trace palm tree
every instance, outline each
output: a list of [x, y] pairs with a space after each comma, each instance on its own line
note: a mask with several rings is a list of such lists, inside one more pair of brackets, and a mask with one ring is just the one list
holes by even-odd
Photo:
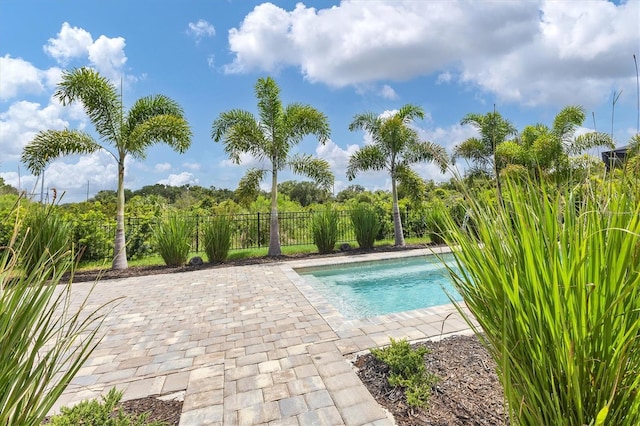
[[520, 138], [520, 142], [525, 158], [529, 164], [525, 164], [536, 174], [553, 172], [559, 179], [566, 178], [571, 169], [569, 159], [590, 149], [603, 146], [613, 149], [615, 145], [609, 134], [595, 131], [575, 136], [577, 129], [583, 124], [586, 117], [585, 111], [581, 106], [569, 105], [562, 109], [555, 117], [551, 128], [543, 124], [524, 127]]
[[392, 188], [392, 205], [394, 226], [395, 246], [405, 246], [401, 219], [398, 203], [397, 185], [399, 180], [415, 178], [416, 174], [411, 168], [413, 164], [430, 161], [434, 161], [444, 173], [448, 165], [449, 159], [444, 148], [436, 144], [426, 141], [421, 141], [416, 131], [408, 125], [416, 118], [424, 118], [424, 112], [422, 108], [408, 103], [392, 115], [383, 117], [370, 112], [356, 115], [349, 127], [349, 131], [362, 130], [370, 134], [373, 140], [373, 144], [364, 146], [354, 153], [350, 158], [347, 170], [347, 178], [352, 181], [359, 171], [374, 170], [386, 170], [390, 173]]
[[[64, 105], [78, 101], [82, 103], [85, 112], [94, 125], [100, 140], [95, 140], [90, 134], [76, 130], [48, 130], [39, 132], [23, 151], [22, 160], [31, 172], [40, 176], [50, 161], [65, 155], [94, 153], [99, 150], [104, 150], [111, 154], [118, 164], [118, 179], [116, 229], [112, 269], [127, 269], [126, 243], [124, 224], [124, 208], [125, 204], [124, 189], [125, 159], [129, 154], [136, 158], [143, 159], [147, 148], [156, 143], [163, 142], [182, 154], [191, 145], [191, 131], [180, 107], [174, 100], [162, 95], [149, 96], [138, 99], [127, 113], [124, 113], [121, 95], [113, 84], [95, 70], [84, 67], [65, 72], [54, 96]], [[107, 149], [107, 144], [112, 144], [112, 149]]]
[[269, 256], [279, 256], [281, 252], [280, 244], [277, 199], [278, 172], [290, 167], [294, 173], [304, 175], [315, 181], [323, 188], [330, 189], [333, 184], [334, 178], [327, 161], [307, 155], [290, 155], [292, 148], [301, 142], [306, 135], [314, 134], [322, 145], [329, 139], [330, 131], [327, 116], [310, 106], [296, 103], [283, 107], [280, 98], [280, 89], [271, 77], [259, 78], [254, 88], [258, 102], [258, 117], [245, 110], [234, 109], [221, 113], [213, 123], [211, 137], [216, 142], [224, 141], [225, 151], [233, 162], [240, 165], [242, 153], [249, 153], [261, 161], [267, 161], [270, 165], [269, 169], [250, 168], [240, 181], [238, 190], [239, 194], [255, 194], [259, 189], [259, 184], [270, 171], [271, 175], [271, 202]]
[[498, 146], [507, 140], [508, 136], [516, 136], [517, 130], [513, 124], [504, 118], [495, 110], [486, 114], [468, 113], [461, 121], [462, 125], [469, 124], [476, 128], [481, 136], [467, 139], [454, 148], [453, 159], [461, 157], [473, 161], [477, 169], [488, 171], [496, 178], [496, 185], [498, 193], [498, 198], [501, 199], [500, 165], [496, 158], [496, 151]]

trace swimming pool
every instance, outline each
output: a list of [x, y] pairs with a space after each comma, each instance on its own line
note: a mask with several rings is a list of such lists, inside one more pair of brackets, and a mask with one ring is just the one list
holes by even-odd
[[[298, 274], [302, 275], [308, 283], [341, 313], [347, 319], [357, 319], [447, 304], [451, 302], [447, 294], [451, 295], [456, 300], [463, 300], [452, 285], [446, 269], [436, 256], [420, 256], [389, 260], [365, 262], [335, 266], [325, 266], [306, 268], [297, 270]], [[453, 267], [455, 263], [451, 254], [442, 256], [446, 263]]]

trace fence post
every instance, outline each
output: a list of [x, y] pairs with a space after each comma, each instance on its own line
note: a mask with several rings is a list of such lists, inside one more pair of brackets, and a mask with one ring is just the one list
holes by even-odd
[[260, 212], [257, 212], [257, 244], [259, 249], [261, 246], [261, 236], [260, 217]]

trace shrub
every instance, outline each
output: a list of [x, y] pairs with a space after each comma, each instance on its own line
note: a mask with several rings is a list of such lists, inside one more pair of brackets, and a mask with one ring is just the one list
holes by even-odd
[[53, 416], [50, 420], [51, 426], [74, 426], [78, 425], [93, 426], [163, 426], [167, 423], [157, 422], [147, 422], [148, 414], [144, 413], [138, 416], [125, 414], [121, 409], [116, 408], [122, 397], [122, 392], [112, 388], [107, 395], [102, 397], [102, 402], [95, 400], [91, 400], [83, 401], [71, 408], [66, 407], [62, 407], [60, 415]]
[[586, 425], [591, 424], [640, 425], [640, 271], [640, 206], [636, 194], [614, 193], [615, 187], [601, 189], [610, 193], [582, 190], [579, 199], [574, 189], [557, 189], [530, 184], [520, 185], [506, 180], [503, 190], [504, 204], [471, 200], [470, 209], [476, 233], [472, 235], [460, 229], [450, 217], [447, 221], [448, 244], [460, 247], [454, 253], [460, 271], [449, 270], [455, 286], [485, 334], [480, 337], [497, 363], [512, 424]]
[[447, 210], [445, 206], [441, 202], [436, 200], [429, 204], [425, 212], [425, 225], [427, 234], [432, 242], [439, 245], [445, 243], [445, 239], [443, 235], [446, 226]]
[[204, 250], [209, 262], [222, 262], [226, 261], [231, 244], [232, 226], [230, 219], [226, 216], [216, 216], [205, 226], [203, 238], [204, 242]]
[[23, 233], [22, 266], [28, 272], [45, 263], [51, 262], [56, 267], [58, 262], [63, 260], [64, 256], [58, 256], [70, 248], [70, 237], [72, 232], [70, 224], [62, 219], [55, 206], [50, 206], [34, 205], [28, 212], [23, 227]]
[[194, 227], [193, 223], [187, 219], [172, 213], [153, 228], [153, 240], [158, 252], [167, 266], [180, 266], [186, 264], [191, 247], [190, 243], [193, 235]]
[[390, 374], [388, 378], [388, 383], [392, 386], [400, 386], [405, 388], [405, 394], [407, 398], [407, 403], [412, 406], [423, 407], [427, 405], [432, 388], [438, 381], [437, 377], [426, 371], [424, 359], [424, 355], [428, 353], [428, 348], [422, 347], [413, 350], [406, 339], [397, 341], [391, 338], [391, 345], [382, 349], [372, 349], [371, 353], [377, 359], [385, 363], [390, 368]]
[[334, 251], [338, 236], [338, 229], [339, 215], [338, 211], [332, 209], [331, 207], [327, 206], [325, 210], [314, 215], [311, 224], [312, 234], [314, 243], [318, 249], [319, 253], [330, 253]]
[[375, 212], [366, 205], [361, 204], [351, 211], [350, 216], [356, 237], [356, 239], [361, 249], [369, 249], [373, 248], [376, 237], [380, 229], [380, 223]]
[[[71, 308], [71, 281], [65, 284], [61, 282], [63, 274], [69, 271], [73, 272], [74, 261], [72, 252], [52, 248], [45, 244], [42, 249], [46, 255], [32, 257], [31, 267], [25, 271], [17, 271], [17, 258], [23, 258], [26, 241], [17, 244], [16, 229], [8, 245], [0, 253], [0, 425], [39, 426], [48, 412], [97, 345], [96, 334], [104, 316], [97, 310], [86, 312], [87, 299], [82, 300], [77, 311]], [[45, 215], [50, 213], [53, 207], [47, 207], [40, 213]], [[42, 232], [39, 237], [43, 243], [46, 232]], [[53, 239], [59, 238], [52, 234]]]

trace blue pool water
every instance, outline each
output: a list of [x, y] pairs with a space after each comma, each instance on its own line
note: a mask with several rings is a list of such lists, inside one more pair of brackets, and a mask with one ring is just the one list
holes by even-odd
[[[356, 319], [446, 304], [451, 303], [447, 293], [457, 300], [462, 300], [452, 285], [446, 269], [436, 256], [422, 256], [391, 260], [368, 262], [346, 265], [310, 268], [297, 271], [347, 319]], [[452, 268], [455, 264], [450, 254], [443, 257]]]

